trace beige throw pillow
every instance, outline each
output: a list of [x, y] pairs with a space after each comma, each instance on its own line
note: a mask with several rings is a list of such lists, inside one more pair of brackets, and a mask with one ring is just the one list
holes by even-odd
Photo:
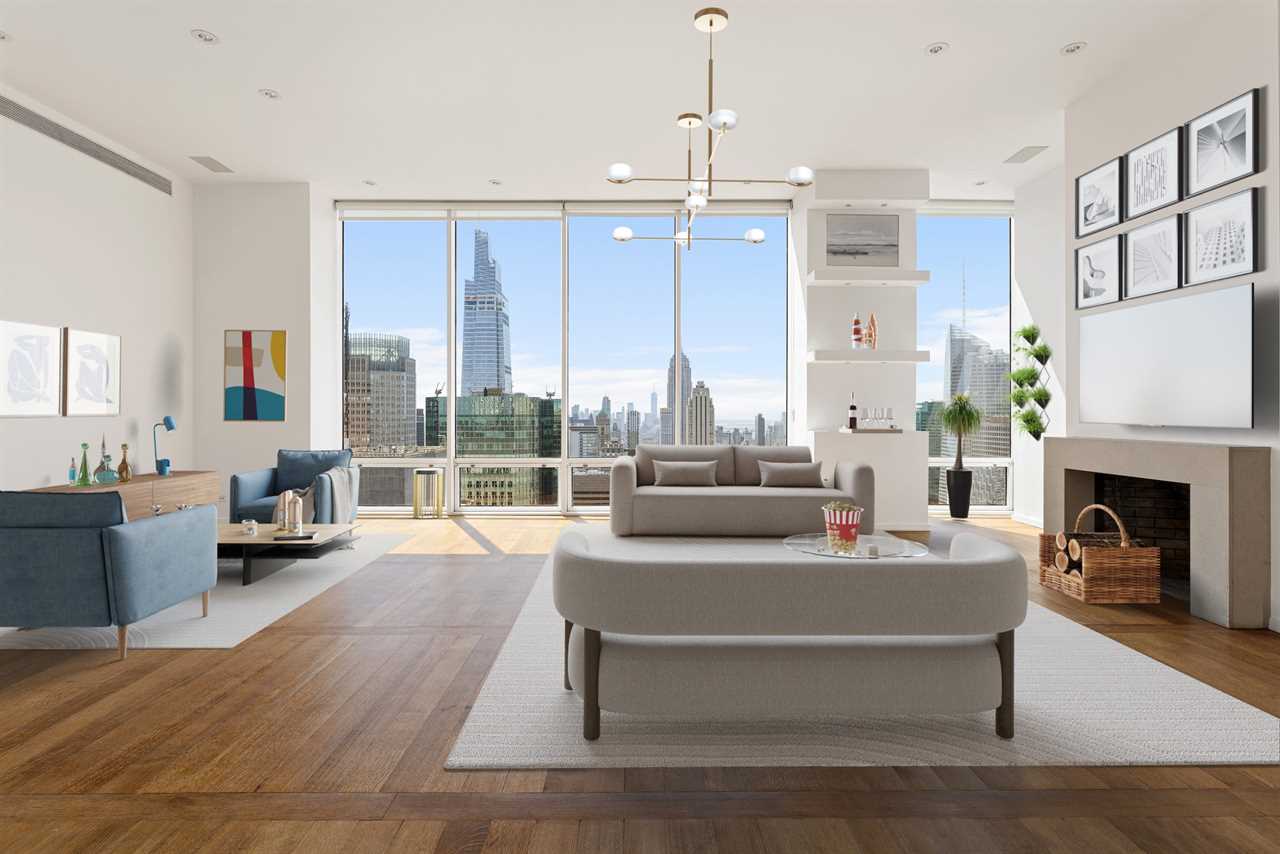
[[761, 475], [761, 485], [765, 487], [791, 487], [795, 488], [812, 487], [822, 487], [821, 470], [821, 462], [771, 462], [761, 460], [759, 464]]
[[716, 472], [718, 464], [717, 460], [703, 461], [670, 461], [654, 460], [656, 486], [693, 486], [697, 487], [716, 486]]

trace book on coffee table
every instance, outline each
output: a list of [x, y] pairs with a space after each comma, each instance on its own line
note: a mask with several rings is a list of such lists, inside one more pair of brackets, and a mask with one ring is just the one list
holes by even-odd
[[273, 535], [273, 541], [305, 541], [314, 539], [314, 532], [306, 532], [299, 534], [287, 533]]

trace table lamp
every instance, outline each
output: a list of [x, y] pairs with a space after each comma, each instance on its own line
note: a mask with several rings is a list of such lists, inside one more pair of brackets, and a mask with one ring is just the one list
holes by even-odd
[[153, 428], [153, 447], [155, 458], [155, 468], [158, 475], [163, 476], [168, 476], [170, 472], [171, 461], [167, 458], [161, 459], [158, 453], [158, 439], [157, 432], [160, 427], [164, 427], [167, 432], [176, 429], [176, 422], [172, 416], [166, 415], [161, 421], [156, 423]]

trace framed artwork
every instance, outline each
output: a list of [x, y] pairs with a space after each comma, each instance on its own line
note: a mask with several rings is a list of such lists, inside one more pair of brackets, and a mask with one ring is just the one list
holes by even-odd
[[1179, 201], [1182, 195], [1182, 128], [1175, 128], [1132, 150], [1125, 155], [1126, 190], [1124, 195], [1125, 203], [1125, 218], [1130, 219], [1146, 214]]
[[116, 416], [120, 414], [121, 385], [121, 340], [118, 336], [67, 328], [65, 334], [65, 414], [69, 416]]
[[1191, 196], [1255, 173], [1258, 169], [1259, 131], [1259, 89], [1254, 89], [1190, 121], [1186, 133], [1189, 149], [1187, 161], [1187, 195]]
[[1184, 216], [1186, 263], [1186, 284], [1193, 285], [1258, 272], [1257, 233], [1256, 229], [1259, 195], [1258, 188], [1250, 188], [1190, 210]]
[[1116, 302], [1120, 299], [1122, 270], [1121, 258], [1122, 248], [1121, 234], [1076, 249], [1076, 308], [1083, 309]]
[[1125, 252], [1124, 299], [1131, 299], [1177, 289], [1181, 283], [1182, 266], [1180, 217], [1175, 214], [1127, 232]]
[[826, 218], [826, 266], [899, 267], [899, 223], [897, 214], [829, 214]]
[[224, 340], [224, 421], [270, 421], [281, 422], [285, 420], [286, 384], [286, 330], [226, 330]]
[[63, 349], [61, 328], [0, 320], [0, 417], [38, 417], [59, 416], [62, 411]]
[[1121, 158], [1116, 158], [1076, 178], [1076, 237], [1082, 237], [1117, 224], [1121, 221], [1121, 197], [1123, 185], [1122, 176], [1123, 162]]

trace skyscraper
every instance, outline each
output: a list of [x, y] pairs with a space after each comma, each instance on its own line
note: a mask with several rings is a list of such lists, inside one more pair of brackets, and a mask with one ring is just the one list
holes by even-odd
[[624, 446], [629, 450], [633, 450], [639, 445], [640, 423], [640, 413], [633, 408], [628, 408], [626, 415], [626, 432]]
[[716, 431], [714, 405], [710, 391], [703, 381], [698, 381], [693, 388], [688, 400], [688, 410], [685, 416], [687, 428], [685, 432], [686, 443], [694, 445], [708, 445], [716, 443]]
[[[688, 402], [691, 386], [692, 388], [690, 363], [687, 355], [681, 354], [680, 359], [681, 364], [680, 377], [679, 399], [682, 405]], [[669, 363], [666, 404], [668, 409], [674, 414], [676, 410], [676, 390], [675, 359], [674, 354]]]
[[763, 414], [758, 413], [755, 419], [755, 445], [762, 446], [766, 444], [766, 426]]
[[474, 277], [465, 280], [463, 299], [463, 338], [462, 395], [483, 395], [486, 389], [495, 389], [509, 394], [512, 390], [510, 322], [502, 287], [500, 265], [490, 254], [488, 232], [477, 228], [474, 243]]
[[650, 396], [650, 411], [649, 413], [651, 418], [654, 422], [658, 421], [659, 412], [658, 401], [656, 390], [652, 390]]
[[[944, 379], [947, 401], [956, 394], [966, 393], [984, 417], [979, 432], [965, 441], [966, 449], [971, 455], [1003, 457], [1010, 455], [1010, 425], [1009, 380], [1010, 358], [1007, 350], [994, 348], [986, 341], [952, 323], [949, 327], [945, 347]], [[949, 435], [943, 435], [943, 453], [955, 452], [955, 439]]]
[[345, 342], [345, 429], [348, 446], [361, 456], [394, 456], [418, 445], [418, 423], [416, 409], [416, 362], [410, 355], [410, 343], [407, 337], [384, 333], [356, 332], [347, 334]]

